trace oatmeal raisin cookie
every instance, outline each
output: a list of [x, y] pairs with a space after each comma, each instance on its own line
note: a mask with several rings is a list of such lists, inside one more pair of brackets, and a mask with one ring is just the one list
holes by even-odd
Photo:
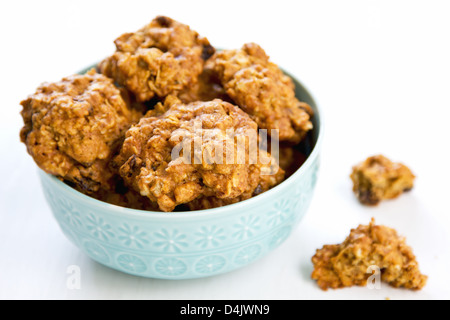
[[408, 167], [399, 163], [394, 163], [382, 155], [371, 157], [354, 167], [351, 176], [353, 183], [353, 190], [361, 203], [367, 205], [376, 205], [381, 201], [385, 199], [392, 199], [398, 197], [404, 192], [411, 190], [413, 188], [415, 176]]
[[[257, 125], [250, 117], [236, 106], [218, 99], [213, 101], [184, 104], [176, 98], [169, 96], [164, 103], [148, 113], [139, 123], [128, 131], [120, 154], [114, 161], [126, 183], [141, 194], [156, 202], [162, 211], [173, 211], [177, 205], [190, 202], [200, 197], [216, 197], [220, 199], [231, 199], [236, 198], [249, 191], [249, 186], [252, 182], [252, 170], [256, 170], [248, 156], [250, 147], [257, 138]], [[238, 145], [242, 146], [239, 150]]]
[[320, 288], [324, 290], [356, 286], [365, 286], [369, 277], [374, 273], [371, 267], [379, 268], [381, 275], [381, 280], [394, 287], [401, 287], [414, 290], [420, 290], [426, 285], [427, 277], [421, 274], [418, 264], [412, 250], [406, 243], [404, 238], [399, 236], [395, 230], [384, 226], [376, 226], [373, 218], [371, 223], [367, 226], [362, 225], [352, 231], [347, 239], [341, 245], [328, 245], [317, 251], [316, 255], [312, 259], [315, 268], [311, 278], [316, 280]]
[[79, 190], [86, 193], [93, 193], [104, 187], [108, 189], [110, 185], [109, 180], [115, 175], [109, 168], [109, 162], [123, 139], [125, 131], [143, 115], [141, 113], [129, 107], [111, 80], [93, 70], [84, 75], [74, 75], [63, 79], [59, 82], [42, 84], [35, 93], [21, 103], [23, 107], [22, 116], [25, 124], [21, 131], [21, 140], [25, 143], [30, 154], [41, 169], [70, 182]]
[[239, 50], [225, 50], [217, 53], [207, 62], [205, 69], [213, 71], [221, 81], [228, 95], [246, 112], [256, 121], [260, 128], [269, 130], [269, 135], [272, 129], [280, 130], [278, 131], [280, 141], [287, 141], [295, 143], [300, 142], [313, 127], [310, 119], [313, 114], [311, 107], [307, 104], [298, 100], [295, 95], [295, 86], [291, 78], [285, 75], [276, 64], [270, 62], [269, 58], [261, 47], [253, 43], [248, 43]]
[[215, 51], [206, 38], [200, 37], [198, 33], [192, 30], [187, 26], [167, 17], [159, 16], [146, 26], [134, 33], [126, 33], [115, 40], [116, 52], [101, 63], [99, 67], [102, 73], [112, 78], [119, 84], [124, 86], [134, 94], [139, 101], [147, 101], [156, 96], [162, 98], [195, 85], [198, 77], [202, 73], [204, 61], [210, 57]]

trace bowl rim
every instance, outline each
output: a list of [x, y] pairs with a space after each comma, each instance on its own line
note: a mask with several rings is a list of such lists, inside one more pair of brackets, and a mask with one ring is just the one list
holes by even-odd
[[108, 214], [122, 216], [128, 216], [134, 218], [165, 219], [188, 219], [209, 217], [210, 216], [219, 217], [223, 215], [229, 215], [233, 213], [245, 212], [244, 208], [251, 207], [258, 202], [262, 202], [281, 192], [291, 183], [298, 179], [298, 177], [305, 174], [319, 155], [323, 141], [324, 135], [323, 114], [316, 100], [310, 92], [297, 78], [286, 72], [296, 82], [300, 85], [314, 103], [319, 119], [319, 123], [317, 139], [312, 151], [304, 163], [295, 173], [278, 185], [267, 191], [255, 197], [236, 203], [216, 208], [192, 211], [162, 212], [141, 210], [123, 207], [107, 203], [96, 199], [80, 192], [69, 186], [55, 176], [47, 173], [38, 168], [41, 178], [45, 179], [64, 191], [72, 198], [77, 198], [91, 208], [97, 208], [103, 211], [108, 211]]

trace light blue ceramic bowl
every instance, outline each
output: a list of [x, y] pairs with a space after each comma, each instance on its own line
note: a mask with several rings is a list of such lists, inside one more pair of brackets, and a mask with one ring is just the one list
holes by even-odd
[[285, 241], [308, 210], [316, 184], [319, 167], [320, 149], [322, 137], [321, 114], [311, 96], [301, 84], [296, 81], [296, 93], [298, 98], [309, 103], [315, 111], [314, 122], [314, 129], [311, 140], [311, 153], [307, 160], [299, 170], [284, 182], [271, 190], [251, 199], [225, 207], [201, 211], [168, 213], [148, 212], [124, 208], [104, 203], [79, 193], [56, 178], [41, 171], [40, 176], [46, 198], [61, 229], [70, 241], [96, 261], [104, 265], [120, 271], [138, 276], [166, 279], [187, 279], [205, 277], [227, 272], [246, 266], [265, 255]]

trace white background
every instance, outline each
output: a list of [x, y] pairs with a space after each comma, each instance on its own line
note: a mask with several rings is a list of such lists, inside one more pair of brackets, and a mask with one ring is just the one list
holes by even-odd
[[[2, 1], [0, 5], [0, 108], [0, 298], [77, 299], [313, 299], [409, 299], [450, 298], [450, 232], [449, 118], [450, 114], [450, 1], [377, 0], [241, 1], [77, 1]], [[108, 269], [92, 261], [66, 240], [52, 217], [39, 185], [36, 167], [18, 138], [22, 123], [19, 103], [43, 81], [56, 81], [113, 53], [113, 40], [122, 33], [137, 30], [158, 14], [165, 14], [185, 23], [209, 38], [213, 45], [225, 48], [239, 48], [243, 43], [252, 41], [261, 44], [275, 61], [300, 79], [317, 99], [326, 118], [326, 133], [321, 174], [311, 209], [299, 227], [285, 243], [269, 255], [249, 267], [213, 278], [185, 281], [165, 281], [137, 278]], [[423, 272], [431, 277], [427, 286], [421, 293], [384, 287], [380, 291], [359, 288], [322, 292], [309, 277], [312, 270], [311, 258], [322, 245], [342, 242], [352, 228], [361, 223], [367, 224], [373, 216], [379, 223], [396, 228], [414, 249]], [[364, 208], [354, 198], [348, 176], [353, 165], [370, 155], [380, 153], [409, 165], [418, 177], [415, 190], [397, 200], [386, 202], [376, 208]], [[67, 290], [67, 267], [77, 264], [81, 269], [81, 290]]]

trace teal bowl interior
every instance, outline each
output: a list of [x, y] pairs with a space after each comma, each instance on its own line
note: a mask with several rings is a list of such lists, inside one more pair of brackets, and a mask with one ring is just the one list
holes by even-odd
[[144, 277], [166, 279], [189, 279], [210, 276], [238, 269], [260, 258], [284, 242], [307, 211], [315, 188], [319, 169], [320, 151], [322, 136], [321, 114], [313, 98], [303, 86], [293, 78], [296, 85], [296, 94], [299, 99], [310, 104], [315, 112], [313, 120], [314, 128], [305, 143], [310, 153], [305, 163], [288, 179], [276, 187], [254, 198], [235, 204], [219, 208], [199, 211], [166, 213], [142, 211], [119, 207], [102, 202], [81, 194], [56, 178], [42, 171], [39, 173], [45, 196], [60, 227], [69, 240], [94, 260], [104, 265], [123, 272]]

